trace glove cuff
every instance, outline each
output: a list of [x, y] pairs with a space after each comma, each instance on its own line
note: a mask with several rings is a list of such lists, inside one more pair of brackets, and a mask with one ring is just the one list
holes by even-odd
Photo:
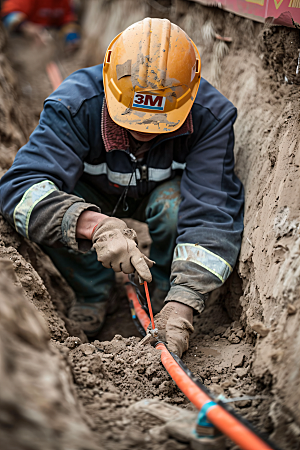
[[92, 233], [92, 241], [94, 242], [95, 237], [96, 239], [96, 234], [100, 234], [98, 232], [100, 229], [101, 233], [115, 229], [119, 229], [121, 231], [128, 227], [127, 226], [125, 222], [119, 219], [112, 217], [107, 217], [99, 222], [94, 229]]
[[114, 217], [110, 217], [103, 219], [94, 229], [92, 233], [92, 238], [91, 238], [93, 243], [98, 239], [100, 235], [106, 232], [114, 230], [120, 230], [125, 237], [126, 238], [131, 239], [138, 243], [137, 239], [137, 235], [135, 231], [132, 229], [128, 228], [126, 223], [122, 220]]

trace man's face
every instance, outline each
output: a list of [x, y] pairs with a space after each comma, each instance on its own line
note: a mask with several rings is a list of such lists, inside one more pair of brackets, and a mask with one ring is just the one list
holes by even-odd
[[127, 130], [133, 137], [135, 139], [142, 142], [147, 142], [153, 139], [158, 136], [158, 134], [148, 133], [139, 132], [130, 130], [127, 129]]

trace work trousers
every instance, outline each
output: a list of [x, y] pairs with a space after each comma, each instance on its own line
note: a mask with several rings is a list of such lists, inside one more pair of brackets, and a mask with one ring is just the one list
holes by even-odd
[[[156, 286], [163, 290], [168, 291], [171, 266], [177, 233], [178, 208], [181, 200], [180, 191], [180, 176], [159, 185], [151, 194], [142, 200], [137, 200], [130, 198], [125, 199], [129, 209], [125, 210], [124, 206], [122, 201], [113, 217], [122, 218], [132, 218], [147, 223], [152, 241], [150, 257], [156, 264], [150, 269]], [[88, 302], [97, 302], [106, 301], [114, 282], [114, 271], [103, 267], [97, 259], [97, 254], [93, 249], [86, 253], [77, 252], [66, 247], [58, 248], [51, 248], [47, 246], [42, 246], [43, 250], [48, 254], [56, 267], [74, 291], [78, 300]], [[74, 194], [100, 207], [102, 214], [111, 215], [119, 197], [107, 195], [97, 191], [83, 182], [78, 182], [75, 189]]]

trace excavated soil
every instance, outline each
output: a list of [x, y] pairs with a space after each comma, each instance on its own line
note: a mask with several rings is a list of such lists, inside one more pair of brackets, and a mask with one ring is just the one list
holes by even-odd
[[[300, 365], [298, 355], [300, 338], [299, 329], [299, 260], [300, 256], [299, 219], [299, 101], [297, 67], [300, 44], [298, 30], [264, 26], [219, 10], [206, 8], [191, 2], [177, 1], [175, 7], [166, 2], [138, 2], [134, 0], [83, 3], [84, 42], [80, 51], [73, 55], [65, 55], [54, 41], [46, 52], [16, 38], [5, 44], [5, 33], [0, 27], [0, 174], [8, 169], [19, 147], [24, 143], [37, 122], [43, 99], [52, 91], [44, 68], [50, 59], [58, 62], [65, 76], [81, 66], [99, 63], [111, 38], [131, 23], [145, 16], [167, 17], [176, 22], [192, 37], [201, 52], [204, 76], [237, 106], [239, 115], [236, 125], [236, 173], [244, 183], [246, 195], [244, 238], [237, 268], [224, 286], [212, 294], [203, 314], [195, 318], [195, 331], [183, 361], [215, 395], [244, 399], [231, 403], [236, 411], [266, 433], [283, 449], [298, 449], [300, 440]], [[195, 412], [194, 408], [172, 381], [160, 363], [159, 352], [148, 345], [139, 345], [140, 337], [132, 321], [123, 288], [119, 285], [122, 300], [118, 310], [110, 316], [96, 340], [90, 343], [84, 334], [66, 315], [75, 295], [39, 247], [20, 236], [0, 217], [0, 447], [7, 450], [24, 449], [110, 449], [115, 450], [138, 449], [187, 450], [193, 448], [190, 437], [180, 439], [170, 424], [172, 413]], [[134, 222], [144, 252], [149, 252], [150, 239], [144, 225]], [[143, 398], [158, 402], [156, 408], [162, 415], [151, 413]], [[219, 36], [232, 37], [232, 43], [225, 43]], [[238, 448], [228, 440], [225, 447], [234, 450]]]

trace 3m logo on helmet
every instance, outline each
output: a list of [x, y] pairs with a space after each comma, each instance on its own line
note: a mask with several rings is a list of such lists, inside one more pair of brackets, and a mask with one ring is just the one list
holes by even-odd
[[166, 99], [166, 97], [153, 95], [149, 94], [135, 93], [132, 106], [134, 108], [139, 108], [151, 110], [162, 111], [164, 110]]

